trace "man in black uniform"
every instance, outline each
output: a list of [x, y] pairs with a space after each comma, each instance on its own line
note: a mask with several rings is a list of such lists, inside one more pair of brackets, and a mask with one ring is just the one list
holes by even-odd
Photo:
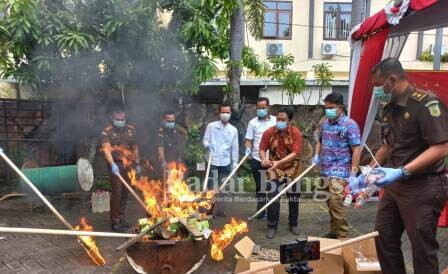
[[437, 252], [439, 247], [436, 239], [437, 223], [442, 210], [447, 200], [448, 192], [447, 178], [444, 174], [444, 159], [448, 154], [448, 114], [447, 109], [434, 94], [416, 89], [407, 81], [405, 73], [400, 62], [394, 58], [387, 58], [381, 62], [373, 69], [372, 74], [375, 95], [382, 99], [390, 93], [390, 102], [385, 107], [382, 118], [382, 138], [383, 144], [375, 156], [380, 165], [387, 163], [384, 167], [374, 169], [383, 172], [385, 176], [376, 182], [377, 186], [384, 187], [385, 192], [379, 206], [375, 229], [381, 234], [376, 239], [376, 245], [381, 267], [384, 274], [406, 274], [400, 239], [405, 229], [412, 245], [413, 265], [416, 274], [439, 274], [439, 266]]
[[163, 124], [158, 133], [157, 143], [158, 151], [158, 159], [161, 166], [164, 171], [168, 162], [182, 162], [182, 155], [185, 143], [186, 137], [186, 130], [180, 126], [176, 125], [176, 119], [174, 111], [166, 111], [163, 116]]
[[131, 168], [135, 167], [137, 174], [141, 173], [141, 168], [139, 164], [140, 160], [138, 147], [136, 143], [136, 135], [134, 125], [127, 124], [126, 119], [126, 115], [123, 109], [118, 107], [114, 109], [111, 117], [112, 123], [105, 128], [102, 133], [102, 149], [108, 166], [109, 176], [109, 180], [112, 186], [110, 218], [112, 230], [118, 232], [124, 232], [130, 227], [125, 219], [125, 212], [128, 190], [122, 183], [118, 177], [119, 173], [130, 185], [128, 174]]

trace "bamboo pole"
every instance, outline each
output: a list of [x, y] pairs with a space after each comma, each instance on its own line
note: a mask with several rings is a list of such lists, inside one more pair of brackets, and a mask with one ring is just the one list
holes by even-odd
[[230, 179], [236, 172], [239, 168], [245, 161], [248, 157], [250, 155], [245, 155], [242, 159], [238, 164], [232, 171], [222, 184], [220, 188], [219, 189], [221, 192], [224, 189], [227, 183]]
[[43, 202], [58, 219], [70, 230], [74, 230], [73, 226], [56, 210], [53, 206], [44, 196], [34, 185], [18, 167], [13, 163], [3, 151], [4, 150], [0, 150], [0, 155], [5, 161], [22, 179], [31, 189]]
[[[11, 161], [0, 147], [0, 155], [7, 163], [23, 180], [31, 189], [43, 202], [58, 219], [70, 230], [74, 231], [75, 229], [53, 206], [44, 196], [34, 185], [16, 165]], [[78, 237], [78, 241], [83, 248], [85, 249], [89, 256], [97, 265], [101, 266], [105, 264], [105, 261], [97, 251], [91, 247], [88, 247], [82, 238]]]
[[137, 201], [150, 216], [151, 214], [151, 213], [142, 200], [134, 190], [125, 180], [121, 175], [122, 174], [115, 174], [120, 180], [122, 183], [128, 190]]
[[133, 238], [136, 234], [117, 233], [111, 232], [106, 232], [84, 231], [68, 230], [46, 229], [25, 228], [17, 227], [0, 227], [0, 232], [5, 233], [11, 233], [34, 234], [58, 235], [65, 236], [84, 236], [101, 237], [124, 238]]
[[139, 240], [145, 235], [164, 223], [169, 219], [167, 218], [165, 218], [160, 220], [152, 226], [142, 230], [140, 233], [135, 235], [130, 239], [119, 246], [114, 250], [118, 251], [121, 251], [125, 249], [131, 245], [135, 243]]
[[213, 152], [210, 152], [210, 154], [208, 160], [206, 174], [206, 176], [204, 180], [203, 187], [203, 191], [201, 192], [205, 193], [206, 192], [208, 183], [209, 175], [211, 164]]
[[[334, 244], [320, 249], [320, 252], [326, 252], [345, 246], [358, 242], [371, 238], [379, 236], [379, 233], [376, 231], [369, 233], [355, 238], [340, 242], [341, 243]], [[276, 262], [256, 269], [246, 271], [238, 273], [239, 274], [252, 274], [265, 270], [271, 269], [277, 266], [283, 265], [279, 262]]]
[[296, 178], [289, 184], [279, 193], [273, 198], [264, 206], [258, 211], [255, 214], [248, 218], [249, 221], [253, 220], [255, 218], [262, 212], [265, 210], [280, 197], [285, 193], [294, 185], [302, 179], [311, 169], [315, 167], [315, 164], [313, 164], [310, 166], [304, 171]]

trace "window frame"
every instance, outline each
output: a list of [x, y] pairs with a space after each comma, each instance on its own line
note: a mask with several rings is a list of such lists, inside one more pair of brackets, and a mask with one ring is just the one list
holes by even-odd
[[[275, 22], [276, 30], [276, 36], [266, 36], [264, 32], [264, 27], [263, 25], [263, 30], [262, 39], [271, 40], [291, 40], [292, 38], [292, 29], [293, 9], [294, 9], [293, 5], [293, 1], [283, 1], [268, 0], [262, 2], [272, 2], [276, 4], [276, 8], [275, 10], [273, 9], [265, 8], [265, 13], [269, 11], [275, 13], [276, 23]], [[279, 14], [281, 14], [282, 13], [289, 13], [289, 36], [287, 37], [279, 36]], [[284, 3], [292, 5], [290, 10], [284, 9], [278, 9], [278, 4], [280, 3]], [[265, 14], [262, 15], [265, 16]]]
[[327, 38], [326, 35], [327, 28], [326, 23], [326, 15], [331, 13], [330, 11], [326, 11], [325, 7], [328, 3], [328, 5], [335, 4], [339, 5], [344, 4], [350, 4], [351, 8], [353, 7], [352, 3], [350, 2], [324, 2], [323, 5], [323, 32], [322, 36], [324, 41], [345, 41], [348, 39], [346, 38], [342, 38], [341, 17], [342, 14], [349, 14], [350, 16], [350, 23], [351, 21], [351, 10], [350, 12], [344, 11], [344, 12], [339, 10], [336, 14], [336, 38]]

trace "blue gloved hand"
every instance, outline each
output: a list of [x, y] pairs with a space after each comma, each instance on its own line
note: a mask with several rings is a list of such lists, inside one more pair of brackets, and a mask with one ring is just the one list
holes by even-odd
[[312, 160], [312, 164], [316, 165], [320, 165], [320, 163], [321, 159], [319, 154], [315, 154]]
[[379, 186], [377, 187], [382, 187], [393, 183], [402, 177], [403, 177], [403, 173], [401, 169], [393, 168], [386, 168], [380, 167], [382, 168], [376, 168], [372, 170], [375, 171], [383, 172], [385, 175], [383, 178], [375, 182], [375, 185]]
[[142, 168], [140, 164], [137, 164], [135, 169], [136, 171], [136, 173], [139, 177], [142, 173]]
[[368, 186], [366, 185], [368, 184], [365, 180], [365, 176], [366, 175], [362, 174], [357, 177], [353, 175], [354, 176], [350, 176], [348, 180], [349, 186], [350, 189], [352, 194], [357, 193], [357, 191]]
[[250, 156], [252, 156], [252, 149], [248, 147], [247, 149], [246, 147], [245, 154], [245, 155]]
[[114, 163], [112, 163], [111, 167], [111, 171], [116, 175], [118, 176], [120, 174], [119, 167]]
[[207, 149], [209, 152], [213, 152], [214, 151], [214, 147], [213, 144], [209, 144], [207, 147]]
[[0, 149], [0, 153], [4, 153], [4, 151], [1, 147]]

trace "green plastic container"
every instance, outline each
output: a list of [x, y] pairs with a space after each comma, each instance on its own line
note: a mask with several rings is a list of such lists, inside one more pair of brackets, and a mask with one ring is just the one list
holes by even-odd
[[[87, 159], [79, 158], [76, 165], [74, 165], [51, 167], [26, 168], [22, 168], [23, 172], [34, 185], [38, 189], [44, 194], [49, 195], [64, 193], [69, 193], [83, 191], [89, 191], [93, 185], [93, 170], [91, 165]], [[26, 185], [23, 181], [22, 185]]]

